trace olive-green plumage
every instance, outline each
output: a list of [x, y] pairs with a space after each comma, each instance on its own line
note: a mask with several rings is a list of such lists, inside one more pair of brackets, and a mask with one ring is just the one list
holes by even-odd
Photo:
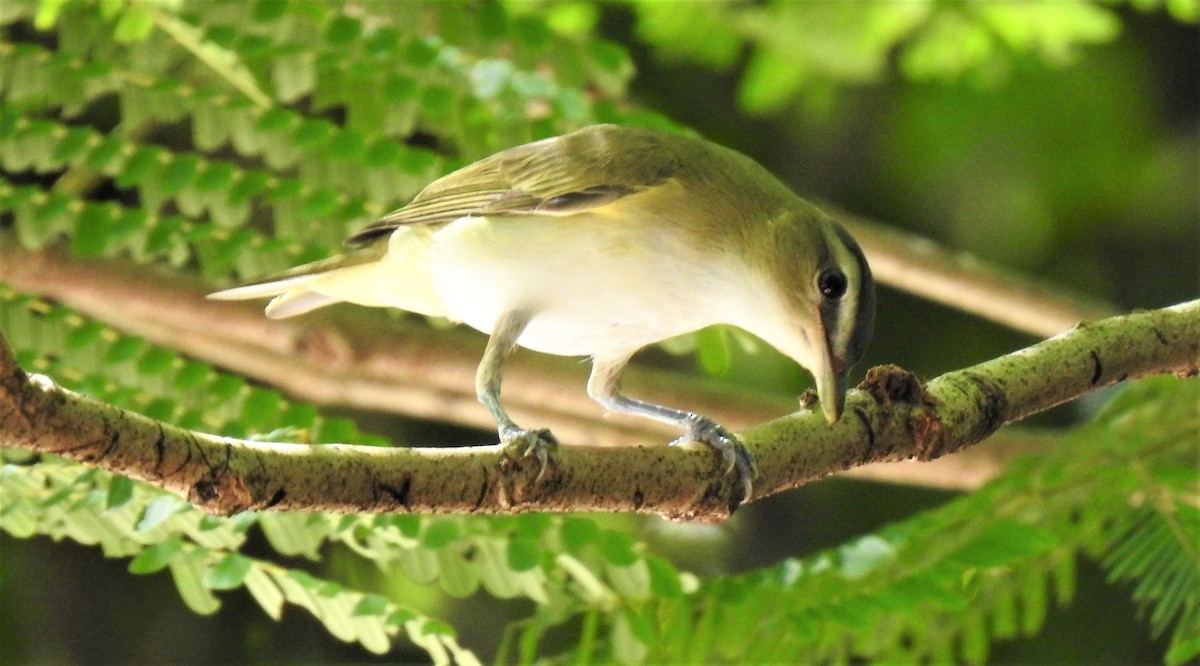
[[431, 183], [409, 203], [350, 237], [348, 253], [213, 295], [218, 298], [276, 297], [267, 310], [272, 317], [291, 316], [338, 301], [399, 308], [463, 322], [492, 336], [478, 375], [480, 397], [496, 418], [502, 440], [541, 449], [552, 440], [546, 432], [517, 428], [499, 404], [500, 363], [516, 344], [550, 353], [594, 357], [589, 392], [609, 409], [636, 413], [681, 425], [688, 435], [720, 450], [749, 491], [753, 464], [734, 436], [701, 416], [624, 397], [619, 391], [620, 372], [631, 355], [645, 345], [712, 324], [727, 323], [749, 330], [814, 372], [825, 415], [832, 421], [839, 416], [849, 368], [860, 358], [871, 333], [874, 308], [873, 282], [864, 255], [847, 233], [815, 207], [801, 199], [750, 158], [701, 139], [647, 129], [602, 125], [499, 152]]

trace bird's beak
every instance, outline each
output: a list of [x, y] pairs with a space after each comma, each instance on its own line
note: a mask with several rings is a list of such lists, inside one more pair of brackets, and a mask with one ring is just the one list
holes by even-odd
[[818, 395], [822, 410], [828, 422], [832, 424], [838, 421], [843, 411], [848, 381], [848, 368], [843, 360], [833, 355], [827, 344], [822, 344], [821, 365], [815, 377]]

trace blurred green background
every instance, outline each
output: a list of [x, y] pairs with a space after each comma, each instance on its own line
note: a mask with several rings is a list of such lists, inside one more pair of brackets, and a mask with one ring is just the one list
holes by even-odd
[[[1120, 31], [1109, 43], [1082, 45], [1055, 59], [1013, 50], [1004, 54], [1002, 67], [909, 77], [917, 55], [890, 52], [882, 63], [863, 65], [858, 74], [827, 73], [788, 49], [807, 36], [774, 35], [782, 63], [807, 72], [795, 82], [764, 64], [744, 45], [707, 31], [696, 5], [666, 2], [684, 15], [641, 4], [617, 3], [580, 7], [601, 34], [628, 49], [637, 68], [630, 93], [639, 104], [757, 159], [799, 192], [1128, 309], [1158, 307], [1197, 297], [1200, 285], [1200, 32], [1162, 13], [1116, 6]], [[289, 611], [283, 627], [275, 627], [243, 593], [228, 595], [226, 608], [213, 617], [197, 617], [180, 604], [169, 576], [129, 577], [123, 561], [105, 561], [98, 552], [75, 545], [0, 537], [0, 663], [59, 663], [253, 661], [364, 661], [370, 657], [356, 647], [336, 645], [306, 615]], [[626, 525], [686, 568], [700, 573], [744, 570], [825, 548], [947, 500], [949, 493], [834, 478], [752, 504], [721, 527], [687, 527], [634, 517], [607, 517], [609, 524]], [[1125, 590], [1106, 586], [1098, 569], [1084, 563], [1074, 603], [1053, 613], [1039, 637], [995, 644], [994, 662], [1133, 663], [1158, 661], [1165, 649], [1151, 641]], [[1031, 337], [886, 288], [879, 295], [878, 333], [862, 366], [894, 362], [927, 378], [1033, 343]], [[768, 352], [750, 355], [736, 347], [724, 381], [793, 396], [810, 385], [804, 372]], [[479, 596], [460, 601], [432, 597], [427, 601], [460, 629], [463, 641], [486, 655], [498, 639], [504, 603]], [[410, 431], [414, 437], [456, 440], [461, 431], [436, 424], [400, 424], [376, 415], [350, 414], [371, 432]], [[1103, 399], [1091, 397], [1041, 417], [1038, 423], [1064, 425], [1086, 418]], [[650, 352], [645, 360], [695, 372], [694, 360]], [[390, 585], [379, 572], [348, 569], [339, 573]], [[694, 50], [662, 47], [686, 34], [695, 41]]]

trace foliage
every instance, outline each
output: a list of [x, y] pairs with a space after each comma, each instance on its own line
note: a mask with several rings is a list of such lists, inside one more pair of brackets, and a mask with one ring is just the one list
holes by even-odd
[[[818, 98], [832, 93], [838, 86], [878, 82], [890, 73], [893, 59], [902, 75], [915, 81], [967, 79], [984, 86], [1004, 78], [1018, 60], [1029, 56], [1059, 67], [1073, 62], [1081, 48], [1114, 40], [1120, 32], [1121, 20], [1106, 4], [1083, 1], [1016, 3], [994, 2], [972, 3], [900, 2], [851, 3], [797, 2], [786, 0], [752, 3], [728, 0], [700, 3], [666, 3], [653, 0], [627, 0], [636, 11], [638, 34], [664, 58], [697, 62], [715, 68], [729, 68], [749, 49], [749, 61], [740, 83], [740, 101], [745, 109], [757, 113], [776, 111], [795, 101], [801, 92]], [[1177, 20], [1194, 23], [1200, 20], [1200, 3], [1195, 0], [1169, 0], [1165, 3], [1132, 2], [1142, 10], [1163, 6]]]
[[[698, 577], [653, 553], [645, 543], [595, 517], [523, 515], [511, 518], [254, 514], [215, 519], [151, 487], [52, 458], [0, 451], [0, 529], [18, 538], [42, 535], [97, 546], [106, 556], [128, 558], [132, 574], [169, 570], [184, 602], [198, 613], [216, 613], [226, 591], [244, 588], [273, 619], [289, 605], [307, 609], [334, 637], [385, 653], [402, 634], [440, 661], [476, 661], [439, 609], [406, 602], [404, 594], [358, 586], [320, 564], [333, 553], [348, 553], [404, 581], [403, 589], [436, 587], [454, 599], [475, 595], [524, 600], [521, 619], [510, 620], [498, 660], [738, 662], [908, 660], [984, 662], [993, 641], [1039, 631], [1052, 603], [1070, 601], [1079, 557], [1096, 559], [1146, 607], [1151, 632], [1171, 634], [1168, 662], [1180, 664], [1200, 654], [1200, 578], [1196, 406], [1200, 393], [1196, 381], [1156, 380], [1131, 387], [1100, 418], [1051, 451], [1023, 459], [985, 489], [832, 550], [745, 574]], [[503, 147], [604, 120], [671, 126], [624, 99], [632, 67], [624, 49], [595, 37], [596, 8], [582, 3], [544, 5], [382, 2], [121, 0], [86, 2], [11, 0], [0, 5], [0, 241], [38, 248], [64, 242], [73, 254], [156, 264], [222, 284], [328, 255], [345, 235], [405, 200], [435, 176]], [[672, 55], [726, 66], [749, 44], [753, 53], [742, 87], [743, 100], [754, 110], [776, 109], [805, 85], [871, 81], [881, 76], [894, 51], [906, 76], [989, 79], [1024, 54], [1058, 62], [1081, 46], [1113, 38], [1120, 24], [1102, 4], [985, 5], [866, 3], [846, 13], [827, 3], [716, 3], [668, 14], [659, 3], [635, 2], [640, 34]], [[383, 443], [346, 422], [72, 311], [0, 286], [0, 326], [24, 366], [74, 390], [159, 419], [214, 433], [312, 442]], [[723, 333], [698, 336], [703, 364], [717, 370], [727, 362]], [[1195, 2], [1167, 0], [1172, 15], [1194, 21]], [[823, 41], [786, 38], [784, 28], [802, 23]], [[248, 547], [256, 534], [270, 545], [266, 554]], [[1053, 22], [1031, 21], [1029, 12], [1052, 12]], [[569, 634], [565, 648], [546, 636]]]

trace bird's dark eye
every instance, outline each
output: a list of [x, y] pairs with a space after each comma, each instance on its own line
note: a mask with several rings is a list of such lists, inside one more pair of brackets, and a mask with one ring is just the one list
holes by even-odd
[[848, 283], [846, 276], [839, 269], [828, 269], [819, 274], [817, 281], [818, 289], [825, 298], [831, 300], [836, 300], [841, 298], [847, 291]]

